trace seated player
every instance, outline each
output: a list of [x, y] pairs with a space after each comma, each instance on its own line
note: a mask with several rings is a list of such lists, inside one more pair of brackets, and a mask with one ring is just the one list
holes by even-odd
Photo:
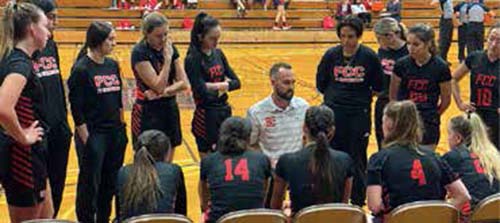
[[134, 146], [135, 153], [134, 158], [134, 163], [121, 168], [118, 175], [118, 190], [116, 206], [117, 217], [119, 221], [135, 216], [152, 213], [176, 213], [186, 215], [186, 193], [183, 173], [181, 168], [178, 165], [168, 162], [173, 154], [169, 138], [162, 132], [158, 130], [147, 130], [139, 136]]
[[217, 152], [210, 154], [201, 161], [200, 180], [200, 200], [205, 222], [210, 223], [216, 222], [223, 215], [230, 212], [247, 209], [263, 208], [268, 180], [271, 174], [271, 168], [269, 160], [266, 156], [261, 153], [248, 149], [251, 131], [251, 121], [237, 117], [230, 117], [223, 122], [221, 126], [219, 138], [217, 145]]
[[471, 198], [462, 182], [452, 171], [446, 162], [442, 161], [438, 155], [431, 150], [420, 147], [419, 142], [422, 137], [420, 121], [416, 106], [412, 101], [402, 101], [400, 102], [391, 102], [385, 109], [383, 119], [383, 128], [384, 136], [383, 149], [371, 156], [368, 167], [367, 188], [367, 195], [368, 207], [376, 217], [374, 222], [383, 222], [385, 214], [400, 205], [416, 201], [429, 200], [444, 200], [448, 191], [451, 197], [450, 203], [458, 209]]
[[273, 195], [271, 203], [271, 207], [275, 209], [281, 209], [287, 185], [290, 189], [292, 205], [292, 214], [296, 213], [303, 208], [317, 204], [339, 202], [347, 203], [350, 197], [352, 182], [352, 168], [353, 162], [347, 153], [331, 149], [329, 143], [335, 132], [334, 119], [334, 114], [332, 110], [325, 106], [314, 106], [307, 109], [303, 130], [306, 140], [306, 144], [303, 149], [294, 153], [285, 154], [280, 157], [276, 167], [276, 171]]

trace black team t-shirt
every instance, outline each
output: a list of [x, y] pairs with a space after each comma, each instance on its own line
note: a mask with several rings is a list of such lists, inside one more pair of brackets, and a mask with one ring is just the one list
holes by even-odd
[[212, 153], [201, 161], [200, 179], [208, 183], [210, 192], [210, 199], [211, 203], [208, 222], [215, 222], [225, 214], [233, 211], [257, 208], [263, 208], [266, 192], [264, 189], [267, 180], [271, 175], [271, 168], [270, 163], [267, 157], [261, 153], [247, 150], [241, 154], [233, 156], [223, 156], [220, 152]]
[[370, 158], [368, 166], [367, 185], [381, 185], [383, 189], [382, 199], [383, 198], [384, 209], [381, 214], [385, 214], [400, 205], [414, 201], [427, 200], [444, 200], [447, 192], [445, 186], [457, 180], [459, 176], [455, 175], [449, 165], [445, 162], [436, 154], [430, 150], [422, 149], [418, 152], [406, 146], [393, 145], [374, 154]]
[[[276, 175], [282, 178], [289, 184], [290, 192], [290, 196], [292, 203], [292, 212], [295, 213], [306, 207], [317, 204], [312, 195], [314, 184], [314, 178], [313, 180], [309, 169], [310, 161], [313, 155], [314, 144], [310, 146], [294, 153], [285, 154], [280, 157], [276, 166]], [[352, 176], [353, 172], [352, 168], [354, 164], [349, 155], [343, 152], [329, 149], [329, 153], [331, 161], [332, 169], [333, 174], [337, 175], [338, 179], [343, 179], [339, 182], [333, 182], [334, 186], [340, 188], [340, 192], [344, 192], [345, 181]], [[342, 202], [343, 194], [333, 194], [334, 200], [331, 202]]]
[[[33, 67], [32, 58], [20, 49], [15, 48], [1, 61], [0, 68], [0, 86], [8, 76], [14, 73], [22, 75], [26, 79], [26, 83], [15, 106], [15, 110], [19, 122], [22, 128], [27, 128], [35, 121], [39, 121], [41, 126], [47, 131], [49, 129], [46, 125], [45, 115], [43, 117], [44, 92], [39, 78], [35, 74]], [[0, 131], [2, 135], [4, 131]]]
[[46, 47], [41, 51], [37, 53], [33, 63], [35, 73], [41, 81], [44, 93], [44, 115], [50, 127], [67, 122], [67, 108], [62, 78], [61, 74], [58, 50], [57, 46], [53, 39], [49, 39], [47, 42]]
[[401, 80], [401, 81], [397, 96], [397, 100], [412, 100], [416, 105], [424, 121], [438, 114], [438, 103], [441, 93], [440, 88], [440, 84], [451, 80], [451, 72], [446, 62], [438, 56], [432, 56], [426, 64], [419, 66], [416, 63], [410, 56], [407, 56], [399, 60], [398, 60], [394, 68], [394, 75], [398, 76]]
[[471, 203], [473, 208], [478, 202], [490, 195], [500, 192], [500, 185], [497, 179], [493, 178], [492, 182], [490, 182], [483, 168], [477, 155], [469, 151], [464, 144], [458, 147], [445, 154], [443, 158], [451, 167], [455, 173], [457, 173], [467, 188], [471, 196]]
[[343, 53], [342, 46], [339, 45], [328, 50], [324, 55], [317, 69], [316, 82], [317, 89], [324, 95], [324, 103], [331, 107], [338, 107], [360, 109], [364, 109], [369, 108], [371, 104], [373, 91], [378, 92], [382, 90], [382, 77], [383, 73], [381, 64], [375, 52], [364, 45], [360, 45], [355, 54], [350, 58], [344, 58]]
[[398, 49], [387, 49], [379, 48], [378, 52], [378, 56], [382, 65], [384, 75], [383, 76], [383, 87], [381, 92], [378, 97], [384, 98], [388, 98], [390, 81], [391, 77], [393, 74], [393, 72], [396, 61], [400, 59], [409, 54], [406, 43], [403, 46]]
[[[144, 92], [150, 89], [146, 84], [144, 84], [140, 77], [135, 69], [135, 65], [141, 62], [146, 61], [150, 62], [156, 73], [157, 76], [161, 71], [165, 62], [165, 59], [163, 55], [163, 50], [158, 51], [152, 48], [148, 45], [146, 41], [142, 41], [135, 45], [132, 51], [131, 61], [132, 67], [133, 72], [136, 79], [136, 95], [140, 99], [144, 99]], [[170, 69], [168, 79], [168, 84], [170, 85], [174, 83], [176, 76], [175, 61], [179, 58], [179, 54], [177, 48], [172, 44], [173, 54], [171, 60]], [[165, 100], [164, 98], [156, 99], [157, 100]], [[175, 96], [171, 96], [170, 98], [175, 98]]]
[[228, 98], [227, 92], [219, 96], [219, 92], [217, 91], [208, 90], [205, 84], [210, 82], [213, 83], [222, 82], [226, 81], [226, 78], [230, 79], [229, 84], [229, 91], [240, 89], [240, 81], [230, 66], [224, 54], [221, 49], [214, 49], [209, 56], [196, 50], [190, 50], [185, 60], [185, 67], [192, 89], [195, 102], [197, 106], [208, 107], [217, 107], [226, 106]]
[[72, 66], [71, 75], [68, 81], [69, 93], [69, 98], [71, 105], [71, 109], [76, 127], [85, 123], [89, 129], [102, 130], [111, 130], [122, 126], [121, 115], [120, 111], [122, 107], [122, 81], [120, 75], [120, 71], [118, 63], [110, 58], [106, 58], [103, 64], [96, 63], [87, 56], [83, 56]]
[[500, 107], [499, 94], [500, 88], [499, 84], [500, 72], [500, 59], [497, 59], [491, 63], [485, 51], [477, 51], [472, 53], [466, 58], [465, 63], [470, 71], [471, 75], [470, 87], [471, 91], [471, 103], [474, 103], [477, 109], [495, 111]]

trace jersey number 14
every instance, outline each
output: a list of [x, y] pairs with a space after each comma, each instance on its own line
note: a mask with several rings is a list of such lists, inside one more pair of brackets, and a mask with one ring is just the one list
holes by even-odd
[[246, 158], [243, 158], [239, 160], [234, 169], [233, 168], [233, 160], [231, 159], [226, 159], [225, 161], [226, 173], [225, 177], [225, 181], [233, 181], [234, 177], [233, 174], [240, 177], [242, 181], [249, 181], [249, 178], [248, 163]]

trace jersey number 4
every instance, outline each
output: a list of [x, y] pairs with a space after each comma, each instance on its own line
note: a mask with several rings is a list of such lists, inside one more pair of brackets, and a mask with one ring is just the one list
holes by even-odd
[[426, 183], [426, 179], [425, 174], [422, 167], [421, 161], [417, 159], [416, 158], [413, 162], [413, 164], [411, 172], [411, 178], [415, 180], [418, 180], [420, 186], [425, 185]]
[[226, 173], [225, 177], [225, 181], [231, 181], [234, 179], [233, 174], [237, 176], [240, 176], [242, 181], [249, 181], [249, 178], [248, 163], [246, 158], [244, 158], [239, 160], [235, 168], [233, 170], [233, 160], [231, 159], [226, 159], [225, 161]]

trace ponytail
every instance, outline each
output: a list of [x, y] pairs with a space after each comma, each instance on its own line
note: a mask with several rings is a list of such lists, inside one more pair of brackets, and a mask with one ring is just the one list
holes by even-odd
[[435, 33], [432, 27], [428, 25], [424, 24], [416, 24], [409, 29], [409, 33], [413, 34], [424, 43], [429, 44], [429, 53], [433, 56], [437, 55], [439, 52], [435, 39]]
[[11, 52], [14, 47], [16, 43], [25, 38], [26, 34], [26, 30], [29, 25], [33, 23], [37, 23], [43, 13], [38, 7], [32, 4], [28, 3], [17, 3], [10, 1], [4, 8], [2, 20], [0, 26], [1, 30], [0, 35], [0, 62], [4, 58]]
[[316, 143], [316, 147], [312, 147], [313, 151], [309, 164], [309, 169], [313, 183], [312, 188], [312, 193], [316, 202], [321, 203], [327, 203], [334, 202], [336, 197], [342, 197], [343, 192], [342, 190], [344, 183], [339, 174], [336, 173], [339, 171], [338, 163], [333, 162], [330, 155], [328, 133], [333, 133], [334, 129], [334, 114], [332, 110], [325, 106], [312, 106], [306, 111], [305, 126], [308, 131], [308, 137]]
[[146, 147], [142, 147], [134, 154], [134, 164], [130, 168], [130, 173], [124, 188], [124, 197], [121, 202], [123, 207], [122, 211], [145, 210], [149, 213], [155, 211], [158, 201], [162, 195], [159, 177], [154, 165], [155, 161], [148, 151]]
[[221, 154], [226, 155], [234, 155], [243, 153], [247, 149], [249, 142], [252, 127], [251, 126], [251, 122], [247, 119], [239, 117], [230, 117], [221, 124], [219, 138], [217, 144], [217, 149]]
[[496, 148], [490, 140], [487, 130], [483, 122], [479, 116], [475, 113], [471, 113], [470, 118], [471, 130], [472, 128], [470, 139], [471, 139], [471, 143], [469, 147], [470, 151], [477, 155], [486, 175], [491, 183], [495, 179], [500, 180], [500, 154]]
[[193, 27], [190, 34], [190, 43], [187, 54], [189, 55], [191, 53], [201, 52], [202, 40], [205, 35], [213, 28], [219, 26], [219, 21], [213, 17], [204, 12], [201, 12], [196, 16]]
[[1, 24], [0, 24], [2, 32], [0, 32], [0, 62], [7, 55], [12, 51], [14, 44], [14, 26], [13, 21], [14, 7], [17, 7], [15, 3], [13, 2], [9, 2], [4, 9], [3, 14], [3, 16]]
[[109, 22], [99, 21], [95, 21], [91, 23], [87, 29], [86, 34], [86, 38], [85, 43], [79, 52], [77, 57], [77, 61], [86, 55], [87, 55], [89, 48], [90, 50], [98, 48], [108, 37], [113, 30], [113, 25]]
[[406, 26], [402, 23], [398, 23], [399, 29], [399, 38], [404, 41], [406, 42], [407, 40], [407, 30]]
[[80, 49], [76, 59], [76, 61], [80, 60], [82, 58], [87, 55], [88, 51], [88, 46], [86, 42], [85, 42], [81, 49]]

